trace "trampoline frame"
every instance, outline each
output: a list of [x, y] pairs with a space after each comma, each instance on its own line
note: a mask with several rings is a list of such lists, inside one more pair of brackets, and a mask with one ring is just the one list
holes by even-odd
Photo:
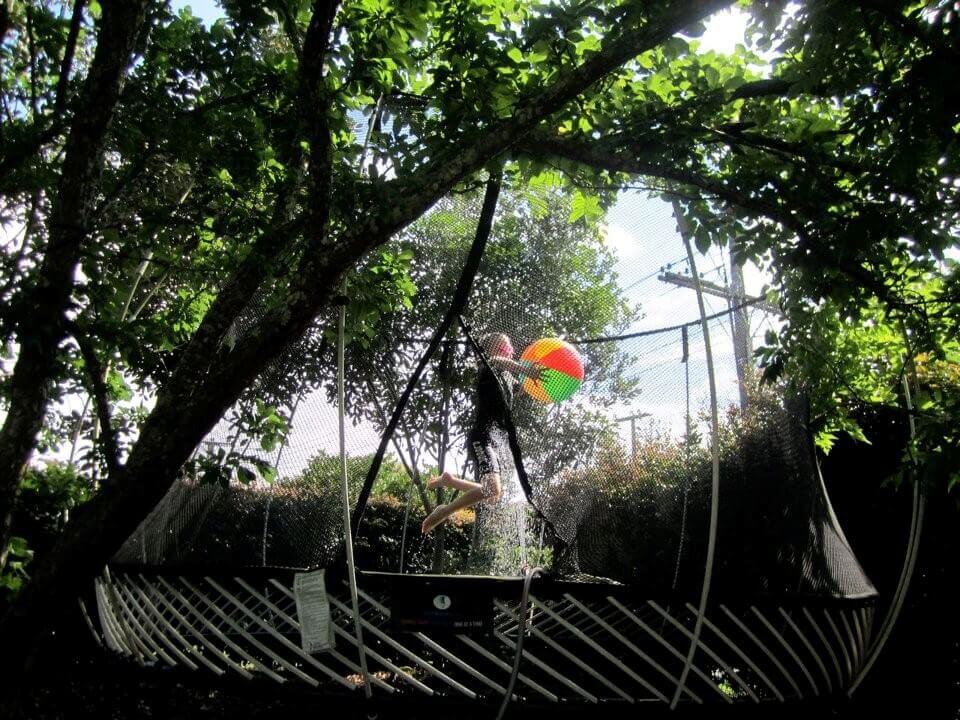
[[[96, 581], [97, 616], [90, 627], [106, 647], [142, 667], [168, 667], [279, 684], [293, 683], [325, 694], [361, 698], [365, 691], [381, 697], [432, 698], [469, 702], [502, 700], [516, 650], [521, 579], [358, 573], [357, 589], [363, 634], [362, 656], [368, 666], [369, 684], [364, 683], [348, 581], [332, 580], [328, 592], [335, 643], [333, 649], [311, 655], [302, 648], [291, 572], [259, 572], [253, 577], [164, 574], [113, 569]], [[839, 696], [847, 691], [862, 670], [870, 644], [874, 598], [822, 601], [742, 600], [712, 604], [701, 618], [693, 604], [641, 598], [633, 587], [538, 578], [533, 581], [520, 668], [512, 703], [555, 705], [559, 704], [652, 703], [669, 706], [675, 692], [684, 706], [781, 703]], [[422, 632], [397, 631], [390, 620], [398, 589], [429, 582], [452, 582], [491, 607], [493, 627], [467, 632], [427, 629]], [[680, 680], [698, 619], [702, 627], [686, 682]]]

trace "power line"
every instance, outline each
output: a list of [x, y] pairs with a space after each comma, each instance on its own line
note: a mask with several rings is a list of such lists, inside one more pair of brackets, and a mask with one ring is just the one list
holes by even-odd
[[575, 339], [567, 340], [572, 344], [589, 344], [618, 341], [659, 334], [679, 330], [685, 327], [699, 326], [704, 321], [708, 321], [723, 317], [737, 311], [763, 302], [763, 298], [751, 298], [728, 309], [684, 323], [650, 330], [611, 336], [603, 336], [591, 338]]
[[658, 269], [624, 287], [621, 291], [624, 292], [643, 282], [653, 278], [666, 269], [668, 270], [674, 265], [680, 262], [687, 262], [687, 258], [684, 256], [670, 261], [663, 265]]

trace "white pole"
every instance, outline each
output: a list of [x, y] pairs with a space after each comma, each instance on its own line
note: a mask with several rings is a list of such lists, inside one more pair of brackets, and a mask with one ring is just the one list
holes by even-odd
[[697, 298], [703, 333], [705, 357], [707, 367], [711, 406], [712, 481], [709, 532], [703, 584], [691, 643], [681, 676], [670, 705], [671, 710], [675, 709], [681, 695], [699, 645], [712, 577], [718, 520], [719, 472], [719, 424], [717, 392], [708, 322], [707, 323], [703, 289], [697, 270], [687, 227], [678, 202], [674, 200], [673, 205], [680, 232], [686, 251]]
[[[882, 623], [877, 639], [868, 650], [868, 655], [855, 680], [848, 691], [848, 697], [852, 695], [858, 688], [875, 663], [887, 641], [900, 614], [915, 569], [920, 537], [924, 522], [925, 500], [922, 494], [919, 481], [914, 477], [911, 519], [911, 524], [906, 555], [892, 603]], [[903, 374], [903, 386], [911, 441], [915, 439], [916, 429], [910, 387], [907, 375]]]
[[345, 363], [344, 342], [346, 301], [341, 297], [338, 325], [338, 388], [339, 440], [343, 510], [343, 524], [345, 539], [348, 581], [350, 590], [355, 632], [357, 640], [361, 672], [364, 682], [364, 692], [367, 699], [372, 698], [372, 686], [367, 666], [363, 638], [356, 579], [350, 508], [345, 437], [345, 398], [344, 385]]

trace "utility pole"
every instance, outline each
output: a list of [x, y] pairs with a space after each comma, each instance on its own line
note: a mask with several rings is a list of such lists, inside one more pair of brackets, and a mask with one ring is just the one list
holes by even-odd
[[731, 311], [732, 336], [734, 347], [734, 353], [742, 410], [746, 410], [746, 399], [745, 394], [747, 369], [751, 360], [752, 354], [751, 336], [747, 311], [743, 304], [746, 298], [742, 266], [735, 262], [733, 250], [733, 239], [730, 240], [730, 255], [731, 283], [730, 288], [731, 294], [728, 300], [728, 305]]
[[[700, 280], [704, 294], [720, 297], [728, 300], [738, 300], [737, 305], [741, 305], [747, 302], [761, 310], [774, 314], [781, 314], [780, 309], [758, 297], [743, 295], [736, 297], [733, 289], [702, 279]], [[658, 280], [691, 289], [696, 289], [693, 279], [686, 275], [665, 271], [658, 275]], [[739, 275], [742, 284], [742, 268], [739, 268]]]
[[[779, 314], [780, 310], [760, 298], [746, 296], [742, 266], [735, 263], [734, 253], [730, 252], [731, 285], [729, 287], [710, 282], [701, 278], [699, 283], [703, 293], [726, 299], [732, 315], [731, 325], [741, 409], [745, 409], [747, 404], [746, 391], [746, 369], [751, 361], [752, 347], [747, 309], [743, 306], [748, 301], [764, 311]], [[691, 289], [697, 289], [693, 279], [680, 274], [664, 271], [657, 277], [660, 281]], [[673, 203], [678, 230], [683, 238], [689, 240], [691, 235], [689, 226], [677, 202]]]
[[651, 416], [650, 414], [641, 412], [633, 415], [621, 418], [616, 418], [616, 423], [630, 421], [631, 445], [631, 458], [636, 459], [636, 420]]
[[[746, 299], [743, 295], [739, 295], [732, 289], [701, 279], [702, 293], [727, 299], [728, 306], [732, 311], [732, 318], [731, 322], [735, 362], [737, 374], [741, 408], [745, 409], [746, 405], [745, 382], [745, 369], [750, 360], [752, 352], [748, 319], [746, 315], [746, 308], [740, 307]], [[694, 288], [693, 280], [687, 276], [665, 272], [658, 276], [658, 280], [682, 287]], [[742, 282], [742, 273], [739, 278]]]

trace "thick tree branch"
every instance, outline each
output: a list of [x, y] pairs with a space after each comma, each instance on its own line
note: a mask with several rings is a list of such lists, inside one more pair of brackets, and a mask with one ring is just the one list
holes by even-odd
[[[604, 75], [636, 55], [660, 43], [680, 29], [726, 4], [730, 0], [701, 0], [695, 3], [676, 0], [656, 21], [623, 31], [603, 49], [578, 68], [562, 76], [546, 89], [522, 99], [517, 112], [510, 120], [494, 126], [470, 146], [447, 154], [444, 158], [410, 177], [380, 186], [376, 205], [387, 209], [383, 213], [359, 217], [357, 225], [335, 243], [328, 242], [322, 233], [328, 210], [324, 186], [330, 179], [316, 176], [316, 169], [329, 163], [327, 151], [319, 142], [311, 150], [312, 208], [310, 243], [293, 281], [285, 304], [272, 310], [248, 336], [214, 367], [209, 360], [218, 348], [208, 345], [202, 356], [209, 373], [202, 378], [204, 389], [215, 387], [235, 396], [249, 383], [260, 367], [275, 356], [289, 339], [300, 335], [332, 294], [342, 274], [368, 250], [387, 241], [394, 232], [416, 218], [458, 182], [473, 173], [548, 116]], [[188, 391], [194, 398], [200, 388], [191, 382], [181, 382], [179, 372], [172, 383]], [[313, 128], [318, 131], [326, 126], [325, 116], [318, 112]], [[310, 30], [303, 57], [312, 58]], [[211, 416], [211, 424], [227, 405], [228, 397], [223, 397], [224, 405]]]
[[[763, 151], [787, 161], [802, 160], [813, 168], [828, 167], [847, 174], [858, 177], [869, 175], [881, 175], [880, 169], [867, 167], [857, 162], [830, 155], [825, 152], [818, 152], [809, 145], [787, 141], [753, 132], [731, 131], [718, 128], [709, 130], [716, 138], [731, 147], [739, 146], [748, 147]], [[897, 192], [907, 196], [913, 196], [912, 188], [894, 187]]]
[[[396, 231], [419, 216], [454, 185], [483, 166], [540, 122], [599, 79], [632, 57], [664, 41], [680, 29], [727, 3], [722, 0], [703, 1], [695, 3], [675, 2], [653, 22], [625, 30], [596, 55], [543, 90], [522, 99], [512, 119], [493, 126], [469, 147], [439, 153], [437, 161], [412, 176], [379, 186], [378, 206], [387, 208], [385, 213], [358, 217], [358, 223], [336, 243], [329, 243], [315, 231], [284, 305], [275, 309], [227, 356], [221, 355], [218, 363], [213, 363], [210, 353], [206, 355], [201, 385], [173, 381], [180, 388], [170, 394], [170, 407], [160, 401], [145, 430], [168, 433], [167, 424], [174, 422], [173, 397], [197, 407], [186, 409], [178, 402], [176, 420], [178, 428], [183, 414], [193, 413], [205, 432], [266, 362], [272, 359], [289, 340], [300, 335], [332, 294], [343, 272], [371, 248], [383, 243]], [[192, 442], [164, 450], [166, 458], [185, 458], [199, 438], [199, 434]], [[314, 206], [312, 228], [324, 228], [326, 208], [322, 202]], [[312, 148], [311, 165], [324, 164], [323, 155]], [[127, 468], [136, 467], [139, 454], [135, 447]], [[196, 397], [204, 397], [202, 406], [196, 405]], [[183, 433], [175, 434], [177, 442], [183, 439]], [[312, 197], [321, 197], [313, 188]]]
[[[470, 145], [440, 152], [434, 162], [409, 177], [377, 185], [376, 206], [386, 209], [378, 213], [358, 214], [356, 225], [332, 244], [315, 237], [300, 265], [285, 306], [276, 309], [261, 322], [261, 329], [248, 345], [251, 349], [232, 353], [231, 361], [240, 369], [260, 362], [252, 356], [263, 351], [261, 347], [283, 342], [282, 338], [301, 334], [317, 311], [329, 298], [342, 273], [371, 248], [384, 243], [398, 230], [417, 218], [457, 183], [478, 170], [521, 138], [540, 122], [588, 88], [596, 81], [638, 54], [661, 43], [676, 32], [725, 5], [731, 0], [698, 0], [694, 2], [676, 0], [654, 20], [624, 29], [586, 62], [560, 77], [545, 89], [521, 98], [513, 117], [493, 126]], [[313, 208], [312, 228], [323, 228], [325, 221], [325, 202]], [[313, 162], [325, 162], [314, 153]]]
[[90, 387], [90, 392], [93, 397], [97, 415], [101, 428], [101, 442], [103, 454], [108, 470], [108, 478], [111, 483], [116, 481], [119, 462], [119, 453], [116, 433], [112, 425], [108, 391], [105, 380], [107, 370], [100, 361], [95, 349], [86, 332], [73, 321], [69, 321], [67, 325], [80, 350], [86, 369]]
[[[705, 177], [689, 169], [641, 159], [635, 148], [623, 151], [618, 151], [596, 143], [562, 139], [538, 132], [516, 146], [514, 151], [532, 158], [542, 159], [561, 158], [592, 167], [611, 171], [659, 178], [692, 186], [730, 203], [763, 215], [796, 232], [799, 226], [799, 220], [790, 214], [787, 209], [757, 198], [751, 198], [717, 180]], [[664, 158], [670, 157], [671, 150], [665, 146], [661, 148], [643, 147], [644, 155], [657, 154]]]
[[339, 0], [315, 0], [313, 15], [304, 40], [303, 51], [305, 62], [302, 75], [301, 99], [310, 145], [308, 164], [310, 176], [310, 189], [308, 209], [308, 246], [305, 256], [324, 250], [328, 229], [332, 176], [333, 146], [328, 117], [331, 97], [324, 87], [323, 67], [334, 17], [339, 4]]
[[[216, 355], [223, 337], [265, 278], [270, 277], [279, 263], [282, 250], [290, 241], [298, 228], [305, 224], [309, 228], [313, 247], [320, 246], [325, 235], [329, 206], [329, 184], [331, 180], [332, 146], [327, 118], [327, 107], [323, 97], [323, 65], [332, 22], [338, 2], [317, 0], [305, 41], [304, 60], [300, 69], [300, 113], [303, 130], [310, 143], [309, 157], [311, 213], [309, 218], [296, 219], [297, 195], [304, 178], [304, 159], [298, 137], [293, 139], [291, 151], [292, 158], [288, 163], [288, 177], [278, 197], [270, 227], [257, 241], [252, 250], [220, 292], [185, 351], [177, 366], [194, 373]], [[195, 383], [202, 380], [204, 374], [188, 379], [178, 372], [175, 378], [177, 382]]]
[[815, 170], [821, 167], [828, 167], [856, 178], [883, 178], [885, 187], [905, 197], [915, 197], [916, 188], [912, 186], [904, 186], [895, 182], [880, 168], [867, 166], [859, 162], [818, 151], [809, 145], [797, 142], [790, 142], [753, 132], [746, 132], [719, 128], [710, 130], [718, 139], [731, 147], [741, 145], [770, 153], [786, 160], [797, 159], [802, 160]]
[[757, 98], [761, 97], [782, 96], [787, 95], [790, 89], [795, 83], [792, 81], [776, 78], [769, 78], [745, 83], [734, 90], [730, 96], [730, 100]]
[[563, 74], [543, 91], [531, 93], [519, 100], [511, 117], [497, 124], [472, 143], [441, 150], [427, 167], [408, 178], [401, 178], [388, 184], [383, 190], [391, 199], [384, 206], [393, 207], [390, 211], [363, 224], [356, 234], [371, 236], [391, 235], [417, 217], [458, 182], [476, 171], [528, 133], [537, 125], [599, 80], [637, 55], [663, 42], [683, 28], [732, 3], [728, 0], [675, 0], [652, 20], [633, 26], [627, 25], [619, 34], [606, 42], [601, 50], [577, 67]]

